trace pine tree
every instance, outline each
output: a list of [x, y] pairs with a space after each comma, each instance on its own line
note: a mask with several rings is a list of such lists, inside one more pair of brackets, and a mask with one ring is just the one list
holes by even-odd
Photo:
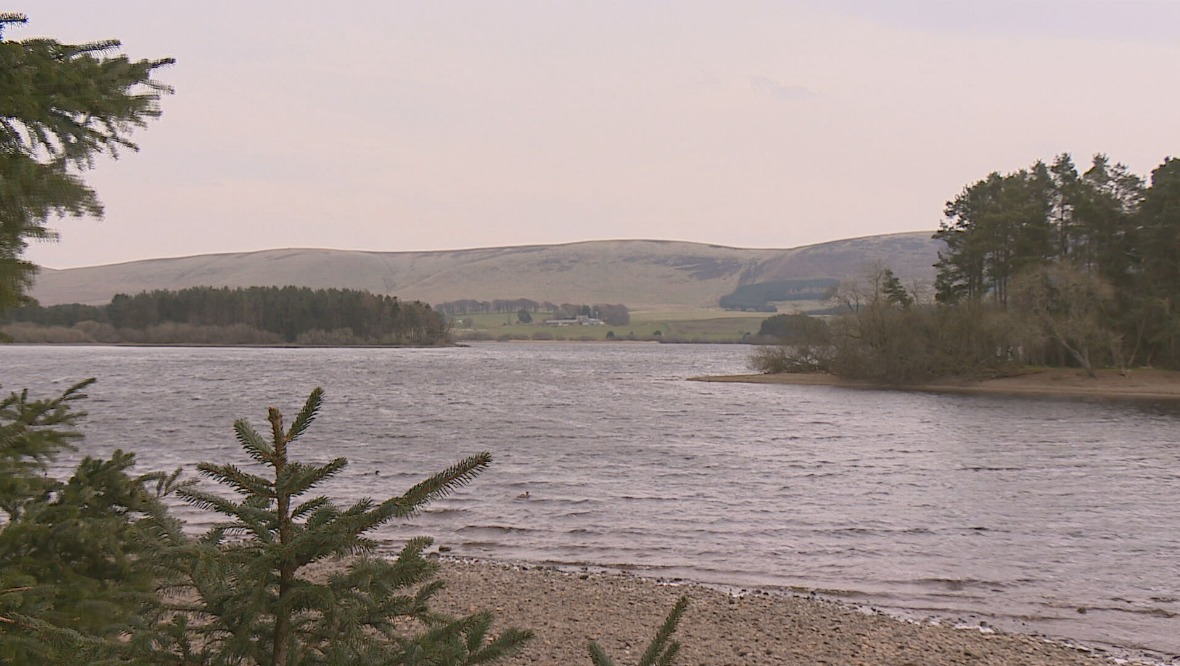
[[0, 402], [0, 505], [8, 517], [0, 531], [0, 664], [96, 663], [125, 656], [126, 647], [120, 637], [135, 629], [156, 605], [156, 577], [140, 565], [144, 553], [152, 547], [143, 532], [148, 516], [154, 517], [166, 511], [159, 499], [176, 485], [178, 474], [133, 475], [134, 455], [117, 451], [107, 460], [85, 457], [65, 483], [46, 475], [48, 464], [64, 451], [71, 450], [82, 434], [73, 429], [84, 413], [72, 407], [92, 380], [86, 380], [47, 400], [30, 400], [27, 391], [12, 394]]
[[4, 40], [4, 29], [27, 21], [21, 14], [0, 13], [0, 311], [29, 301], [25, 293], [37, 268], [22, 257], [29, 239], [54, 240], [58, 235], [46, 225], [50, 215], [101, 215], [103, 209], [94, 191], [85, 184], [79, 174], [92, 167], [96, 155], [117, 156], [120, 150], [136, 150], [129, 134], [160, 114], [159, 99], [171, 89], [151, 78], [155, 70], [174, 61], [167, 59], [133, 61], [116, 53], [120, 42], [108, 40], [85, 44], [64, 44], [51, 39]]
[[[488, 452], [472, 456], [410, 488], [405, 494], [378, 503], [366, 498], [343, 510], [324, 496], [307, 497], [310, 492], [345, 469], [347, 461], [340, 457], [320, 466], [293, 460], [290, 447], [309, 429], [322, 403], [322, 389], [314, 389], [289, 428], [276, 408], [269, 409], [270, 441], [242, 419], [234, 424], [237, 441], [254, 463], [267, 471], [265, 477], [232, 464], [201, 463], [200, 474], [233, 491], [235, 498], [191, 487], [178, 492], [189, 504], [224, 515], [226, 520], [198, 539], [188, 539], [173, 518], [161, 521], [161, 566], [177, 575], [171, 607], [175, 614], [149, 638], [156, 663], [292, 665], [434, 664], [449, 665], [488, 663], [515, 652], [532, 633], [511, 628], [494, 637], [489, 633], [492, 617], [486, 612], [456, 619], [431, 611], [428, 603], [443, 584], [433, 578], [438, 566], [423, 555], [430, 538], [411, 539], [393, 560], [375, 556], [376, 542], [366, 535], [389, 521], [410, 516], [427, 503], [464, 486], [491, 462]], [[309, 576], [308, 566], [319, 563], [334, 564], [334, 570], [323, 583]]]
[[12, 393], [0, 401], [0, 510], [5, 512], [10, 522], [19, 517], [25, 505], [33, 498], [41, 494], [50, 481], [44, 475], [48, 463], [64, 451], [74, 450], [74, 442], [82, 438], [82, 434], [74, 428], [86, 412], [71, 409], [75, 402], [86, 397], [84, 390], [95, 381], [90, 378], [70, 387], [55, 399], [30, 400], [27, 390]]

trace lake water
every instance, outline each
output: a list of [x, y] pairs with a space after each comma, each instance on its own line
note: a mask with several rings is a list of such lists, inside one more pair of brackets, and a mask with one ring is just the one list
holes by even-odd
[[[0, 381], [6, 391], [26, 386], [45, 396], [89, 375], [100, 379], [88, 393], [85, 450], [103, 455], [116, 448], [136, 451], [143, 469], [191, 468], [197, 461], [243, 461], [232, 434], [232, 420], [246, 416], [264, 433], [266, 406], [279, 406], [290, 419], [314, 386], [326, 388], [326, 406], [298, 450], [313, 461], [347, 456], [352, 465], [326, 491], [341, 500], [389, 497], [465, 455], [488, 449], [496, 462], [472, 486], [378, 535], [392, 543], [418, 533], [432, 535], [456, 555], [554, 564], [617, 567], [648, 575], [762, 589], [806, 589], [920, 618], [947, 618], [1169, 656], [1180, 654], [1180, 409], [1165, 404], [929, 394], [803, 386], [686, 382], [689, 376], [745, 372], [748, 346], [512, 343], [441, 349], [235, 349], [0, 346]], [[204, 527], [211, 517], [184, 509], [191, 526]]]

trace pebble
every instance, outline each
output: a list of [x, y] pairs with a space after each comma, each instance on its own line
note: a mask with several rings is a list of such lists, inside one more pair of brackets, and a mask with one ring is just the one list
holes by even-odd
[[743, 590], [740, 597], [692, 584], [668, 585], [627, 574], [581, 572], [570, 574], [544, 568], [525, 571], [507, 564], [443, 560], [441, 575], [447, 586], [435, 599], [434, 609], [458, 614], [471, 607], [497, 608], [495, 629], [511, 626], [533, 629], [537, 636], [521, 653], [497, 664], [520, 666], [525, 664], [588, 665], [587, 637], [592, 636], [621, 665], [635, 660], [625, 655], [642, 652], [680, 595], [687, 595], [691, 602], [676, 637], [682, 644], [679, 666], [713, 665], [755, 666], [765, 664], [803, 665], [824, 664], [891, 666], [1010, 666], [1111, 666], [1113, 660], [1028, 636], [1004, 634], [981, 622], [967, 630], [897, 619], [880, 613], [869, 613], [810, 596], [787, 596]]

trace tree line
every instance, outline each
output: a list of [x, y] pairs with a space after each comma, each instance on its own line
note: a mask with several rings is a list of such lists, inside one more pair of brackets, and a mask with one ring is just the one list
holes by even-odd
[[513, 313], [523, 310], [533, 313], [543, 312], [554, 312], [559, 306], [548, 301], [540, 302], [525, 298], [493, 300], [461, 299], [436, 304], [432, 306], [438, 311], [453, 316], [463, 316], [477, 314], [490, 314]]
[[[104, 342], [154, 340], [144, 339], [144, 332], [153, 331], [161, 335], [170, 331], [174, 337], [195, 336], [213, 330], [233, 332], [249, 337], [251, 332], [269, 334], [261, 339], [256, 336], [246, 342], [277, 342], [317, 344], [391, 344], [430, 345], [448, 341], [449, 327], [446, 318], [422, 302], [404, 302], [394, 297], [347, 289], [315, 289], [288, 286], [236, 288], [193, 287], [176, 291], [158, 290], [131, 295], [117, 294], [107, 305], [91, 306], [74, 304], [49, 306], [28, 305], [8, 311], [2, 318], [9, 323], [29, 323], [44, 326], [75, 328]], [[186, 342], [182, 338], [160, 342]]]
[[948, 244], [937, 265], [936, 298], [947, 305], [988, 302], [1000, 310], [1014, 311], [1046, 333], [1076, 361], [1086, 366], [1083, 347], [1101, 345], [1104, 362], [1126, 365], [1140, 363], [1180, 369], [1180, 215], [1180, 160], [1168, 158], [1151, 173], [1150, 184], [1100, 153], [1094, 156], [1090, 168], [1080, 175], [1069, 154], [1061, 154], [1050, 164], [1038, 161], [1029, 168], [1005, 175], [994, 173], [967, 188], [946, 206], [946, 217], [935, 236]]
[[523, 298], [517, 299], [495, 299], [488, 301], [472, 299], [462, 299], [435, 304], [435, 310], [453, 317], [460, 317], [478, 314], [516, 314], [522, 311], [530, 314], [529, 320], [533, 320], [532, 314], [543, 312], [556, 319], [574, 318], [579, 315], [595, 316], [609, 325], [622, 326], [630, 323], [630, 313], [627, 305], [599, 303], [591, 305], [584, 304], [578, 305], [567, 303], [558, 304], [548, 301], [539, 301]]
[[758, 312], [776, 312], [777, 308], [772, 302], [783, 301], [824, 300], [831, 297], [840, 281], [826, 277], [816, 279], [796, 279], [754, 283], [739, 286], [731, 293], [719, 298], [719, 306], [728, 310], [750, 310]]
[[842, 285], [835, 296], [842, 314], [829, 320], [818, 334], [813, 327], [809, 338], [788, 348], [760, 350], [753, 360], [755, 367], [771, 370], [820, 370], [896, 383], [922, 381], [936, 376], [992, 374], [1014, 365], [1075, 366], [1093, 374], [1096, 367], [1150, 366], [1180, 370], [1180, 160], [1167, 157], [1146, 181], [1100, 153], [1081, 174], [1068, 154], [1062, 154], [1051, 163], [1036, 161], [1031, 167], [1006, 174], [996, 172], [968, 186], [945, 206], [945, 219], [933, 237], [947, 243], [940, 255], [932, 293], [919, 285], [903, 285], [888, 269], [877, 269], [859, 283]]

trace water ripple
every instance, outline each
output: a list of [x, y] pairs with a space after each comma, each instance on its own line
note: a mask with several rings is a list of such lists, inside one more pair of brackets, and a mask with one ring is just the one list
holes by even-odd
[[[430, 534], [458, 554], [569, 565], [618, 566], [647, 573], [727, 585], [820, 590], [853, 601], [949, 618], [979, 617], [999, 627], [1180, 655], [1180, 635], [1173, 629], [1180, 610], [1180, 448], [1175, 439], [1180, 416], [1171, 405], [839, 390], [828, 387], [689, 383], [684, 377], [743, 372], [748, 349], [738, 346], [559, 344], [490, 344], [448, 349], [211, 349], [0, 346], [0, 381], [45, 395], [88, 375], [101, 378], [89, 391], [86, 454], [106, 454], [115, 448], [136, 450], [143, 469], [193, 468], [198, 461], [240, 459], [230, 424], [243, 415], [264, 431], [267, 405], [293, 414], [316, 384], [328, 389], [325, 407], [302, 452], [318, 462], [345, 455], [353, 465], [323, 490], [344, 501], [399, 494], [427, 475], [479, 450], [492, 451], [496, 463], [472, 485], [376, 535], [391, 546], [410, 536]], [[196, 529], [208, 527], [211, 517], [183, 506], [177, 512]]]

